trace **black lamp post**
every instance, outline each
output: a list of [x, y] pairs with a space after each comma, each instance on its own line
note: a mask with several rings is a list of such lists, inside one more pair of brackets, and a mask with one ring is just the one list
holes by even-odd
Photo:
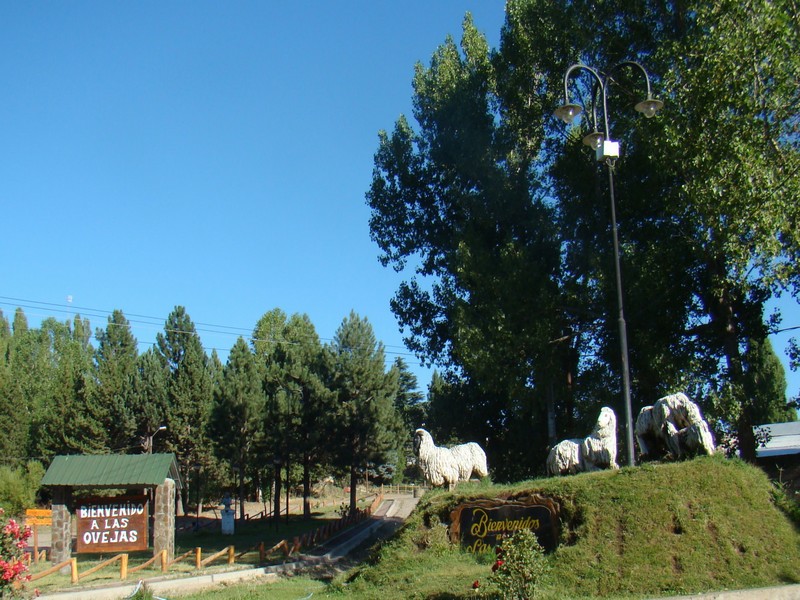
[[[624, 61], [613, 67], [607, 74], [603, 74], [590, 67], [580, 64], [571, 65], [564, 75], [564, 104], [555, 111], [555, 115], [569, 125], [583, 110], [581, 105], [570, 103], [568, 86], [570, 77], [582, 71], [588, 72], [594, 79], [594, 92], [592, 96], [592, 124], [593, 131], [583, 138], [583, 143], [595, 150], [597, 160], [604, 163], [608, 170], [613, 244], [615, 267], [623, 392], [626, 422], [626, 437], [628, 466], [634, 466], [633, 421], [632, 416], [626, 323], [624, 315], [622, 286], [614, 189], [614, 172], [616, 161], [619, 157], [619, 142], [611, 140], [609, 126], [607, 92], [614, 73], [623, 67], [638, 70], [644, 76], [647, 93], [646, 98], [635, 105], [634, 109], [650, 119], [663, 107], [663, 102], [652, 97], [648, 73], [643, 66], [633, 61]], [[598, 131], [598, 121], [595, 100], [598, 90], [602, 99], [603, 131]]]

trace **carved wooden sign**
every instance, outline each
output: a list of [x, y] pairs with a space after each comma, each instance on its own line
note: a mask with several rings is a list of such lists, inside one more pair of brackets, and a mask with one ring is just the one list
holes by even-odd
[[547, 552], [554, 550], [557, 544], [559, 505], [552, 499], [536, 494], [512, 498], [485, 499], [463, 504], [451, 512], [450, 527], [450, 536], [453, 543], [460, 542], [469, 552], [482, 552], [490, 550], [501, 543], [503, 539], [522, 529], [529, 529], [535, 533], [539, 542]]
[[77, 526], [77, 553], [127, 552], [148, 549], [148, 504], [146, 496], [129, 496], [125, 497], [83, 499], [76, 508]]

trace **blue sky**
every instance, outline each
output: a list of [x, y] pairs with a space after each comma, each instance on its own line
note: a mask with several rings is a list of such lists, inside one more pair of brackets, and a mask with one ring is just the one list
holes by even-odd
[[[504, 17], [504, 0], [457, 0], [246, 2], [143, 2], [93, 1], [26, 3], [4, 0], [0, 2], [0, 201], [2, 208], [0, 307], [8, 317], [21, 305], [34, 326], [45, 316], [64, 318], [77, 311], [102, 328], [110, 311], [121, 308], [132, 323], [142, 351], [152, 342], [176, 304], [185, 306], [209, 351], [215, 347], [224, 360], [238, 335], [248, 335], [260, 316], [272, 308], [309, 315], [323, 341], [328, 341], [351, 310], [369, 319], [390, 360], [403, 355], [425, 390], [431, 376], [406, 349], [389, 303], [402, 276], [380, 266], [368, 229], [369, 210], [364, 197], [370, 182], [378, 130], [391, 128], [401, 112], [410, 116], [414, 63], [426, 63], [448, 33], [459, 39], [464, 14], [469, 10], [492, 46], [497, 46]], [[783, 325], [800, 325], [800, 312], [794, 304]], [[793, 379], [789, 392], [797, 395], [800, 382]], [[775, 347], [783, 356], [784, 335]]]

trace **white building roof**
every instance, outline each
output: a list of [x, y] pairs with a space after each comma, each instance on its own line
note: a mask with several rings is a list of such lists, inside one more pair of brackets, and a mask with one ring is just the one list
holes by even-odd
[[756, 450], [756, 454], [757, 458], [765, 458], [769, 457], [796, 454], [800, 454], [800, 420], [795, 422], [768, 424], [756, 426], [754, 429], [758, 435], [758, 430], [767, 429], [770, 439], [764, 447], [759, 446]]

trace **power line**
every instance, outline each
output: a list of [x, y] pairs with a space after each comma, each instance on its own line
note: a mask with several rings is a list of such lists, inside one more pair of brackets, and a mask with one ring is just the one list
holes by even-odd
[[[153, 332], [171, 332], [180, 334], [205, 333], [216, 335], [244, 337], [248, 342], [287, 343], [297, 343], [286, 340], [268, 339], [259, 339], [252, 337], [253, 329], [236, 326], [212, 324], [199, 322], [195, 323], [195, 331], [182, 331], [173, 329], [167, 330], [165, 320], [161, 318], [133, 313], [128, 314], [120, 310], [124, 316], [131, 330], [134, 326]], [[4, 296], [0, 296], [0, 305], [9, 306], [37, 311], [48, 309], [53, 312], [86, 317], [93, 317], [106, 320], [106, 326], [123, 326], [120, 324], [107, 321], [115, 312], [109, 310], [63, 304]], [[409, 352], [402, 346], [382, 344], [388, 363], [391, 357], [403, 357], [411, 364], [422, 367], [424, 366], [414, 353]], [[219, 354], [228, 353], [231, 348], [220, 348], [213, 346], [203, 346], [204, 351], [209, 353], [215, 351]], [[137, 345], [154, 347], [157, 341], [144, 341], [136, 339]], [[43, 320], [53, 315], [45, 313], [32, 313]], [[318, 337], [321, 342], [331, 342], [332, 338]], [[395, 348], [403, 350], [390, 350], [390, 348]]]

